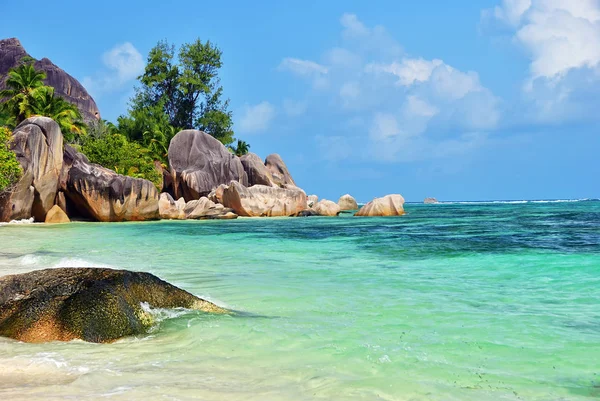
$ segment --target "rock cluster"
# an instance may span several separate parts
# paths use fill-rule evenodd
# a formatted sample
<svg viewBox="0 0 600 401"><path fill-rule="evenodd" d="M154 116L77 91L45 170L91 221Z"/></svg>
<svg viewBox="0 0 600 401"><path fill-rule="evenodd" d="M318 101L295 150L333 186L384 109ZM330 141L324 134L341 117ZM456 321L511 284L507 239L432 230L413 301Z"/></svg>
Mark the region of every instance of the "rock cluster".
<svg viewBox="0 0 600 401"><path fill-rule="evenodd" d="M152 274L100 268L54 268L22 274L0 277L0 335L26 342L70 341L76 339L99 343L111 342L123 337L146 333L149 328L156 323L150 308L185 308L214 313L227 313L228 311L161 280Z"/></svg>
<svg viewBox="0 0 600 401"><path fill-rule="evenodd" d="M236 180L244 186L248 186L248 178L240 159L227 150L217 139L201 131L193 130L185 130L180 132L171 140L168 151L170 171L173 181L173 194L175 198L183 197L187 202L207 195L215 188L221 184Z"/></svg>
<svg viewBox="0 0 600 401"><path fill-rule="evenodd" d="M295 216L306 209L307 201L305 191L295 187L285 188L273 187L262 185L255 185L251 187L245 187L236 181L232 181L229 185L223 185L217 193L222 192L220 203L226 207L231 209L240 216L261 217Z"/></svg>
<svg viewBox="0 0 600 401"><path fill-rule="evenodd" d="M437 198L430 197L424 199L424 204L435 204L440 202L436 199Z"/></svg>

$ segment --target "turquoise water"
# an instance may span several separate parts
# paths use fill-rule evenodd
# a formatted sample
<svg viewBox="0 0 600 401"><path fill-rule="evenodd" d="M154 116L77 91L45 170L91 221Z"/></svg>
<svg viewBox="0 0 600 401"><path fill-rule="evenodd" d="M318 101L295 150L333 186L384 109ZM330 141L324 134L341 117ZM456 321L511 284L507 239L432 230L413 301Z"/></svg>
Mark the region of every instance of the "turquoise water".
<svg viewBox="0 0 600 401"><path fill-rule="evenodd" d="M165 320L147 335L107 345L79 343L26 344L0 338L0 400L62 399L269 400L600 400L600 201L558 203L406 205L407 215L397 218L316 218L102 224L78 223L63 226L13 225L0 227L0 274L24 272L45 267L74 266L107 266L152 272L165 280L241 313L237 316L211 316L187 311L164 311Z"/></svg>

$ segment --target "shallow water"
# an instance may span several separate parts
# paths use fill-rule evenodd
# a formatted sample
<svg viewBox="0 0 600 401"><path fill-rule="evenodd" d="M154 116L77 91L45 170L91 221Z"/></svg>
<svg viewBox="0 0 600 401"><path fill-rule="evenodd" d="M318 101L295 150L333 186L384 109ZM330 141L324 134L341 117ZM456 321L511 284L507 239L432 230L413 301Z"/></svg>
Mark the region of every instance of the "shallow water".
<svg viewBox="0 0 600 401"><path fill-rule="evenodd" d="M194 312L173 313L149 334L107 345L81 343L28 344L0 338L0 400L60 399L285 400L600 400L600 201L562 203L406 205L407 215L399 218L366 218L240 219L233 221L206 221L105 224L77 223L62 226L18 225L0 226L0 274L18 273L46 267L73 266L108 266L150 272L195 294L242 312L239 316L211 316Z"/></svg>

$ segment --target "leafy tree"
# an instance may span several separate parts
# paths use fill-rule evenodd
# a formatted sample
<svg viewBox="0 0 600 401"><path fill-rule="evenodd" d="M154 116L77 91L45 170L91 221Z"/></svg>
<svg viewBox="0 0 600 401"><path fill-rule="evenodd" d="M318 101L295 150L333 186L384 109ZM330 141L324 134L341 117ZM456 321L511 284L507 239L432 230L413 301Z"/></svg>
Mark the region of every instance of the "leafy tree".
<svg viewBox="0 0 600 401"><path fill-rule="evenodd" d="M66 141L72 143L76 138L86 134L86 126L83 122L78 108L74 105L55 95L53 87L44 86L33 94L33 99L31 103L31 108L30 115L36 115L45 116L51 118L57 122Z"/></svg>
<svg viewBox="0 0 600 401"><path fill-rule="evenodd" d="M175 47L164 41L159 42L149 53L144 74L138 78L141 84L131 102L130 116L134 121L141 120L158 122L165 127L160 115L164 115L169 126L184 129L197 129L205 131L225 144L233 143L232 115L228 108L228 100L222 101L222 88L217 74L222 65L221 59L222 51L209 41L205 42L198 40L192 43L182 45L175 58ZM128 137L138 140L148 128L141 130L137 127L128 129ZM127 121L123 119L120 124L126 125Z"/></svg>
<svg viewBox="0 0 600 401"><path fill-rule="evenodd" d="M240 156L240 157L248 153L249 151L250 145L244 141L239 139L237 140L237 144L234 148L234 146L230 146L229 148L236 156Z"/></svg>
<svg viewBox="0 0 600 401"><path fill-rule="evenodd" d="M32 104L36 96L40 96L40 92L44 91L44 87L43 80L47 77L44 72L35 70L33 63L26 64L22 64L10 70L8 74L8 78L6 82L6 89L0 91L0 99L7 99L2 105L5 114L8 114L11 118L10 123L13 128L30 116Z"/></svg>
<svg viewBox="0 0 600 401"><path fill-rule="evenodd" d="M94 136L90 135L84 137L82 145L80 149L88 158L91 162L99 164L120 174L131 176L137 178L144 178L154 183L160 190L162 186L162 176L158 171L154 165L154 161L149 155L148 150L144 148L137 143L131 142L123 135L114 132L110 132L110 128L107 128L102 135L95 135L99 132L94 131ZM107 124L103 123L105 128Z"/></svg>
<svg viewBox="0 0 600 401"><path fill-rule="evenodd" d="M11 135L11 131L5 127L0 127L0 193L7 191L16 183L22 174L22 170L14 152L9 149L9 142Z"/></svg>

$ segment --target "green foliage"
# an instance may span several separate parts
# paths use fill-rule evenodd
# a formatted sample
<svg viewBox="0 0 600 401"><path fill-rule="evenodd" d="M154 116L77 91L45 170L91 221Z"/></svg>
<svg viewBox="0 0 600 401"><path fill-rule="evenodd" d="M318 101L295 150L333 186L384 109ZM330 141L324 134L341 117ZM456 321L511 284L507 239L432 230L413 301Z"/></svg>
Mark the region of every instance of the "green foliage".
<svg viewBox="0 0 600 401"><path fill-rule="evenodd" d="M5 90L0 91L0 99L7 99L0 107L0 123L13 128L29 117L36 115L50 117L58 123L67 142L73 142L75 138L85 134L86 127L81 118L80 112L76 106L55 95L54 88L44 85L43 80L47 77L44 72L35 70L33 63L25 63L13 68L9 72Z"/></svg>
<svg viewBox="0 0 600 401"><path fill-rule="evenodd" d="M14 152L9 149L9 142L11 135L11 131L5 127L0 127L0 193L9 190L11 186L17 182L22 173L22 170Z"/></svg>
<svg viewBox="0 0 600 401"><path fill-rule="evenodd" d="M76 138L80 137L86 133L86 126L82 121L81 114L76 106L55 95L53 87L43 86L33 96L33 101L31 105L31 115L37 115L51 118L58 123L66 142L73 143Z"/></svg>
<svg viewBox="0 0 600 401"><path fill-rule="evenodd" d="M160 191L162 184L162 176L155 166L153 158L150 155L148 149L143 148L140 144L129 141L124 135L117 133L114 125L101 121L90 128L90 134L84 137L80 148L81 152L87 156L91 162L99 164L120 174L140 178L146 179L154 183Z"/></svg>
<svg viewBox="0 0 600 401"><path fill-rule="evenodd" d="M0 99L7 99L2 105L3 112L14 118L13 125L17 125L23 121L31 115L31 108L36 96L39 96L44 87L43 81L46 77L46 73L35 70L32 63L22 64L10 70L8 76L6 83L6 89L0 91Z"/></svg>
<svg viewBox="0 0 600 401"><path fill-rule="evenodd" d="M248 153L249 151L250 145L244 141L239 139L237 140L237 144L234 148L234 146L229 146L230 151L235 154L235 155L240 157Z"/></svg>
<svg viewBox="0 0 600 401"><path fill-rule="evenodd" d="M141 85L131 102L130 118L136 121L140 119L152 122L150 126L158 124L162 133L168 130L166 125L174 128L203 130L227 145L233 142L232 115L228 108L228 100L222 101L222 88L217 74L222 65L220 49L209 41L205 43L197 39L194 43L182 45L175 58L175 47L164 41L159 42L149 53L144 74L139 78ZM135 127L123 118L119 123L127 133L129 138L138 140L144 132L152 130L152 127Z"/></svg>

